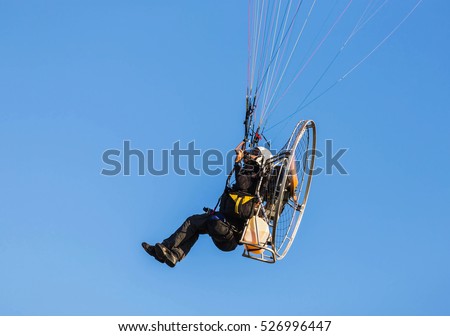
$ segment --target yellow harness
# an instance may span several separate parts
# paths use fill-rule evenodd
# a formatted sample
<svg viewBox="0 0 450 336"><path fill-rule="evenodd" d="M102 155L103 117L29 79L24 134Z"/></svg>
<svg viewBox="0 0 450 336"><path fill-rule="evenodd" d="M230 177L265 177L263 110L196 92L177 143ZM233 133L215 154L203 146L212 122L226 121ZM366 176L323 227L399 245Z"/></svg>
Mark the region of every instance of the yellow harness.
<svg viewBox="0 0 450 336"><path fill-rule="evenodd" d="M240 196L239 194L233 193L229 193L229 195L233 200L235 203L235 213L239 214L239 206L245 204L250 201L254 199L254 196L244 195L246 196Z"/></svg>

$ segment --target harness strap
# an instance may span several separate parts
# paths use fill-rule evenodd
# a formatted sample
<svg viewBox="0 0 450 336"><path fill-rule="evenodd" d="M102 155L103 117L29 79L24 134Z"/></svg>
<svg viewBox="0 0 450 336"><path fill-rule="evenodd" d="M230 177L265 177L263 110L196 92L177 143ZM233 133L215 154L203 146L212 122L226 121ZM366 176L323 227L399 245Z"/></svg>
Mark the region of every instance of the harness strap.
<svg viewBox="0 0 450 336"><path fill-rule="evenodd" d="M233 200L235 203L235 213L239 214L239 207L254 199L254 196L239 196L238 194L234 194L230 193L229 195Z"/></svg>

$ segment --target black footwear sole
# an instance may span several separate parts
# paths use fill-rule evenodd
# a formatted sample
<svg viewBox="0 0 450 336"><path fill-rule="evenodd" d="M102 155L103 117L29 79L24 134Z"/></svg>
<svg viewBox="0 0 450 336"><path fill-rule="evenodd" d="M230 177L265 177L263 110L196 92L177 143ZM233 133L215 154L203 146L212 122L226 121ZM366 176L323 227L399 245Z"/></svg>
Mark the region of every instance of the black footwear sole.
<svg viewBox="0 0 450 336"><path fill-rule="evenodd" d="M164 261L168 266L173 268L175 266L178 261L176 257L172 251L171 251L165 246L161 244L157 243L155 246L155 252L157 257L164 260Z"/></svg>
<svg viewBox="0 0 450 336"><path fill-rule="evenodd" d="M145 251L151 256L155 258L155 259L161 263L164 263L164 260L158 257L155 252L155 246L149 245L148 243L144 242L141 244Z"/></svg>

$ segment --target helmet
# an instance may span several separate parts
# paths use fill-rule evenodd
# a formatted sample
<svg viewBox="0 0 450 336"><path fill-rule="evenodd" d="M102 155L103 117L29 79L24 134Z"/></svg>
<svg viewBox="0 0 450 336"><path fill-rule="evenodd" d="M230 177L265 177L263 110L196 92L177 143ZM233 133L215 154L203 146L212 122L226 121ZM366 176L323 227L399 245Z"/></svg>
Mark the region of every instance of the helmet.
<svg viewBox="0 0 450 336"><path fill-rule="evenodd" d="M259 159L261 160L260 165L261 165L269 160L272 156L272 154L269 149L266 148L261 146L258 146L257 148L260 152L261 154ZM259 163L258 160L257 162Z"/></svg>
<svg viewBox="0 0 450 336"><path fill-rule="evenodd" d="M266 161L272 157L272 155L270 151L266 148L261 146L257 146L259 147L250 148L244 152L246 153L247 159L255 162L260 166L262 166Z"/></svg>

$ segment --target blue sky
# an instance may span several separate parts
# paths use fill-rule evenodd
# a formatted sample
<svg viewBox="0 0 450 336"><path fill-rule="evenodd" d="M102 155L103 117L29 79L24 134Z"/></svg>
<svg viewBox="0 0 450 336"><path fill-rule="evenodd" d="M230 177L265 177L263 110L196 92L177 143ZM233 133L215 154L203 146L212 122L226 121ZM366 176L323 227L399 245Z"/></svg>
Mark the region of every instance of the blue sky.
<svg viewBox="0 0 450 336"><path fill-rule="evenodd" d="M271 266L241 257L242 247L228 254L218 251L207 236L201 237L187 258L172 269L151 259L140 247L142 240L153 244L167 237L191 214L200 213L204 205L213 206L222 191L226 176L179 176L172 171L167 176L138 176L136 164L131 176L101 176L103 151L113 148L121 149L127 139L133 148L158 150L169 149L178 140L183 148L192 140L199 150L218 149L224 153L241 141L246 83L247 41L247 3L243 1L181 1L0 1L0 267L0 315L450 315L450 234L448 203L450 190L447 169L449 162L449 40L448 0L425 1L392 38L349 77L295 118L316 120L318 131L318 148L323 151L326 139L332 139L334 149L349 148L341 161L348 173L315 176L308 206L294 245L285 259ZM402 20L402 13L391 12L393 20Z"/></svg>

